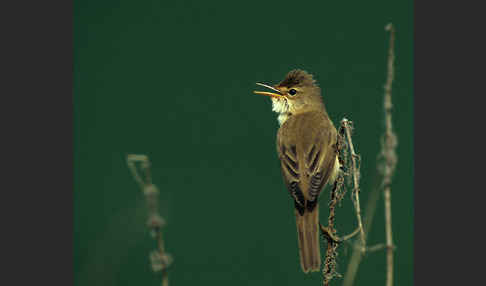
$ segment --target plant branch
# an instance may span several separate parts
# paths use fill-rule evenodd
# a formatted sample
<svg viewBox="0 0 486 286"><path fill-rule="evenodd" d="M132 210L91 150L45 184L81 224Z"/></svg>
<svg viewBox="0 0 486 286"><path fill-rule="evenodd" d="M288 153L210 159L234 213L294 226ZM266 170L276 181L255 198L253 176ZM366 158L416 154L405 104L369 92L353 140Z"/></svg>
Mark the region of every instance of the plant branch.
<svg viewBox="0 0 486 286"><path fill-rule="evenodd" d="M358 247L353 247L353 251L345 273L344 277L343 286L349 286L353 285L355 277L361 261L364 255L361 245L357 246ZM373 188L373 189L367 201L366 208L366 213L364 218L365 236L369 233L372 224L377 202L379 198L379 188ZM370 248L366 248L367 253Z"/></svg>
<svg viewBox="0 0 486 286"><path fill-rule="evenodd" d="M353 200L355 208L358 225L360 236L361 244L363 253L365 250L366 244L366 240L362 222L361 213L359 193L360 193L359 185L360 173L359 169L357 165L357 159L361 158L355 153L355 152L351 137L352 122L344 118L341 122L341 126L344 128L350 152L351 152L351 163L352 170L351 170L353 177L353 195L354 199Z"/></svg>
<svg viewBox="0 0 486 286"><path fill-rule="evenodd" d="M336 266L337 248L339 244L340 239L335 235L336 231L334 228L335 212L335 208L340 198L338 194L344 180L343 175L339 174L336 180L330 193L328 225L326 228L320 224L321 230L324 236L327 240L327 247L324 266L322 271L323 279L323 286L329 286L330 281L335 277L340 276L336 271Z"/></svg>
<svg viewBox="0 0 486 286"><path fill-rule="evenodd" d="M330 282L333 278L341 275L335 271L336 266L337 248L339 244L354 237L355 235L360 234L362 245L366 245L365 238L361 216L361 212L359 196L359 169L357 160L360 158L355 152L351 137L352 122L343 117L338 133L338 139L336 145L337 152L340 165L340 169L330 194L328 224L327 228L320 224L320 230L327 242L327 248L324 267L322 272L323 276L323 285L328 286ZM353 178L353 187L352 198L356 211L356 215L358 223L357 229L350 234L341 237L337 236L334 228L335 212L335 208L338 203L343 198L346 191L345 176L349 176L352 174ZM348 160L348 148L351 155L351 160ZM345 170L351 169L351 174Z"/></svg>
<svg viewBox="0 0 486 286"><path fill-rule="evenodd" d="M152 182L150 168L150 161L146 155L129 154L127 157L127 163L128 167L131 172L133 177L140 187L145 197L148 210L148 217L147 226L152 236L156 242L157 248L149 253L152 269L155 272L162 272L162 286L169 286L167 269L173 260L170 254L165 252L163 236L161 230L165 223L164 219L159 215L158 208L158 198L159 190ZM139 163L141 172L144 174L140 175L136 164Z"/></svg>
<svg viewBox="0 0 486 286"><path fill-rule="evenodd" d="M390 39L388 59L388 69L387 80L384 88L385 90L384 102L385 118L385 124L386 128L382 143L382 152L380 155L385 159L380 169L383 176L385 215L386 245L387 253L386 257L387 263L387 275L386 286L393 286L393 253L394 249L392 235L391 202L391 186L392 177L394 173L397 161L397 157L395 149L397 144L397 139L392 127L392 102L391 98L392 92L392 84L394 77L394 49L395 31L393 26L390 22L385 29L390 32Z"/></svg>
<svg viewBox="0 0 486 286"><path fill-rule="evenodd" d="M321 232L325 237L326 239L331 240L335 243L339 243L344 242L352 238L359 233L360 233L360 229L358 228L351 233L342 237L340 237L334 234L326 227L321 224L320 223L320 228Z"/></svg>
<svg viewBox="0 0 486 286"><path fill-rule="evenodd" d="M397 160L395 149L398 141L392 127L392 103L391 98L392 84L394 77L394 51L395 31L393 26L390 22L385 28L386 31L390 31L390 40L387 64L387 79L384 87L385 91L384 100L385 122L385 133L382 138L382 148L378 157L379 161L378 168L379 172L383 177L381 188L374 188L370 195L366 208L367 214L365 218L366 226L366 233L370 230L378 199L379 190L384 189L385 216L386 244L379 244L367 247L365 252L372 252L384 249L387 249L387 275L386 286L392 286L393 282L393 252L395 248L392 238L391 215L391 190L390 186ZM358 246L358 250L354 251L347 268L343 285L348 286L352 286L360 263L364 253L362 248Z"/></svg>

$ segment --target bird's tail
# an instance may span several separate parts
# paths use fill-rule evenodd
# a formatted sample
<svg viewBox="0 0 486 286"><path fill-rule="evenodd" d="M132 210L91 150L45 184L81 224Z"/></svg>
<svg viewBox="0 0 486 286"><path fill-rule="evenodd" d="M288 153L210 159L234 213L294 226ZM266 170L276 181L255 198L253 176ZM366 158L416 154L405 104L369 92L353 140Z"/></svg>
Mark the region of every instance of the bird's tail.
<svg viewBox="0 0 486 286"><path fill-rule="evenodd" d="M320 269L321 261L319 237L319 219L318 221L319 214L318 205L310 212L306 209L302 217L297 211L295 212L298 238L300 261L302 269L304 273L319 271Z"/></svg>

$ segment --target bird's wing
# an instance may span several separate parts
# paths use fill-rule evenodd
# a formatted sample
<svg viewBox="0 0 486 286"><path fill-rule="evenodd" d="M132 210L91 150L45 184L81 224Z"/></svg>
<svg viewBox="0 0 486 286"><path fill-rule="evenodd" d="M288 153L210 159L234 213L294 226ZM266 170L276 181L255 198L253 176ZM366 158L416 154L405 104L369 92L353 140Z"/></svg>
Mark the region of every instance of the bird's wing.
<svg viewBox="0 0 486 286"><path fill-rule="evenodd" d="M289 118L281 127L277 136L277 150L281 164L282 173L287 187L295 203L296 208L301 214L306 208L311 211L317 203L319 195L322 189L327 182L334 169L337 154L335 146L337 138L337 133L331 121L326 117L320 114L304 114Z"/></svg>
<svg viewBox="0 0 486 286"><path fill-rule="evenodd" d="M328 145L327 147L317 144L312 146L315 147L314 152L310 152L308 157L309 159L307 167L307 171L309 175L308 196L307 209L312 210L315 206L317 204L320 193L324 186L328 181L331 174L335 171L334 166L336 162L336 154L334 145Z"/></svg>
<svg viewBox="0 0 486 286"><path fill-rule="evenodd" d="M306 201L304 194L301 189L301 178L299 165L297 153L296 149L296 145L288 142L286 142L285 138L281 138L277 144L277 148L281 165L281 169L284 181L291 196L293 198L295 207L302 215L305 209Z"/></svg>

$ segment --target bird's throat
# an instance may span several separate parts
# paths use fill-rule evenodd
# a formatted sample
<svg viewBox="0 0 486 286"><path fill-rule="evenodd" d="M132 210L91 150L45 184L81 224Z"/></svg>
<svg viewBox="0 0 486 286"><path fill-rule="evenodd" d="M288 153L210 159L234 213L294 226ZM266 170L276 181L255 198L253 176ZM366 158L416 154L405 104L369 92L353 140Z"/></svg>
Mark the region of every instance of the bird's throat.
<svg viewBox="0 0 486 286"><path fill-rule="evenodd" d="M272 98L272 110L279 114L277 119L280 125L281 125L292 115L290 112L290 107L286 99L284 98Z"/></svg>

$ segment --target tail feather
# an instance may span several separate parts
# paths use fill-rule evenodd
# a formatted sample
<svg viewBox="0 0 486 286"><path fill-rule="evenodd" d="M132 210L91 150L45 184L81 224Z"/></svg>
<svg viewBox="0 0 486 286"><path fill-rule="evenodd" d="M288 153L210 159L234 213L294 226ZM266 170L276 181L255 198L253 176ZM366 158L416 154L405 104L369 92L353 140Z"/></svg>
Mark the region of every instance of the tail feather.
<svg viewBox="0 0 486 286"><path fill-rule="evenodd" d="M301 266L304 273L319 271L321 264L321 260L319 238L319 224L318 220L319 214L318 206L316 206L312 212L306 210L302 216L297 212L295 212L298 237L299 253Z"/></svg>

